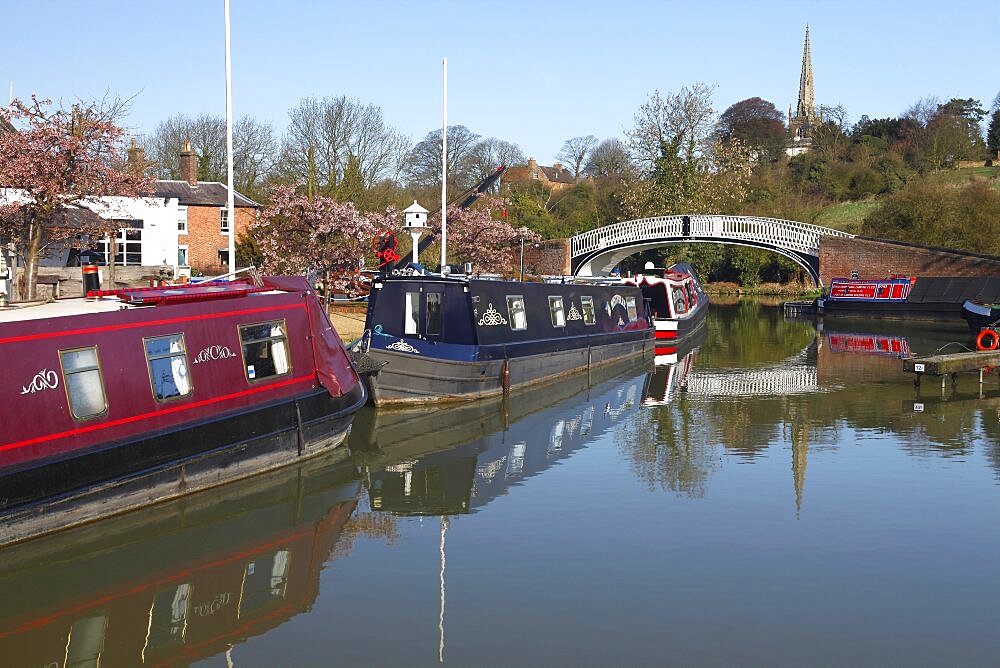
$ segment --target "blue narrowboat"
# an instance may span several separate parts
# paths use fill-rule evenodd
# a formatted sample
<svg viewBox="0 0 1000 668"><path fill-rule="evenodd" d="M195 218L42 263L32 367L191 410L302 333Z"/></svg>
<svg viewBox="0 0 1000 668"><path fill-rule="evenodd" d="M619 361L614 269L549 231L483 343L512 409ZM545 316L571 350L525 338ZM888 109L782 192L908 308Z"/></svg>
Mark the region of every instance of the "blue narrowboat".
<svg viewBox="0 0 1000 668"><path fill-rule="evenodd" d="M616 280L597 280L586 282L542 282L492 280L463 275L425 275L409 269L376 279L370 294L362 346L380 369L368 376L370 395L376 405L404 405L480 398L634 356L653 356L654 341L651 313L639 287Z"/></svg>

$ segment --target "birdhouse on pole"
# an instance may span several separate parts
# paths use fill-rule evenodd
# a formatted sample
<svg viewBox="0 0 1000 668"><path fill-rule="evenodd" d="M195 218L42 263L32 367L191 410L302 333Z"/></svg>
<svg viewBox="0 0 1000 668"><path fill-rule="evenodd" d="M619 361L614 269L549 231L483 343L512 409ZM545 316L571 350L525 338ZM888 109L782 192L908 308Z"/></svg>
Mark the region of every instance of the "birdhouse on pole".
<svg viewBox="0 0 1000 668"><path fill-rule="evenodd" d="M412 242L412 263L418 264L418 245L420 237L429 229L427 222L427 216L429 212L421 206L414 200L413 204L403 210L404 216L404 227L410 234Z"/></svg>

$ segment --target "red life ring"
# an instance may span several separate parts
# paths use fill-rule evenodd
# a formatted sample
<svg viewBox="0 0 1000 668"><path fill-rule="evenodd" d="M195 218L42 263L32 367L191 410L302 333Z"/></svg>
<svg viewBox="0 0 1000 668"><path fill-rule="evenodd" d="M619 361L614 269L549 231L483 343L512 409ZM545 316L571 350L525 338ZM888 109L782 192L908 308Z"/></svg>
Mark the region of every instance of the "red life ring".
<svg viewBox="0 0 1000 668"><path fill-rule="evenodd" d="M977 350L981 351L996 350L1000 341L1000 335L994 330L989 328L985 328L981 330L976 339L976 344Z"/></svg>

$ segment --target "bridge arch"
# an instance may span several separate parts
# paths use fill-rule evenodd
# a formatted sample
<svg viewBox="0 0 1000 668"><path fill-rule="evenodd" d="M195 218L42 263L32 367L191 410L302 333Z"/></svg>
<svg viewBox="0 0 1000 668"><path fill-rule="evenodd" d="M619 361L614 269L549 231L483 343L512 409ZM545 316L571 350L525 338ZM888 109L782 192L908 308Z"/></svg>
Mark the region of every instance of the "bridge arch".
<svg viewBox="0 0 1000 668"><path fill-rule="evenodd" d="M779 219L745 216L689 214L645 218L610 224L573 236L570 240L570 258L572 274L585 276L606 275L623 259L638 252L674 243L725 243L760 248L778 253L794 261L808 272L816 285L820 286L819 265L819 240L823 236L854 237L848 233L816 225Z"/></svg>

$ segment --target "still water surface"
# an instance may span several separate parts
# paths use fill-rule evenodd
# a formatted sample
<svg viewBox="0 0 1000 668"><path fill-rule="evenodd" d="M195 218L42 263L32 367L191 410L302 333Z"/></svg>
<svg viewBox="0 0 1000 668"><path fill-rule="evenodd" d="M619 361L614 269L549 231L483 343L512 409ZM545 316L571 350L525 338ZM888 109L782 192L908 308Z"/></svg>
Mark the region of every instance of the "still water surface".
<svg viewBox="0 0 1000 668"><path fill-rule="evenodd" d="M360 413L347 452L0 552L0 662L4 665L198 665L202 666L451 665L719 665L996 664L1000 490L1000 382L992 376L981 390L971 375L944 389L929 380L916 390L895 355L928 353L968 336L964 331L910 330L894 323L786 321L779 308L746 302L713 306L705 336L675 364L655 369L638 364L516 395L507 401L412 413Z"/></svg>

